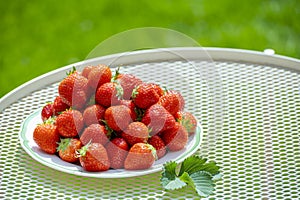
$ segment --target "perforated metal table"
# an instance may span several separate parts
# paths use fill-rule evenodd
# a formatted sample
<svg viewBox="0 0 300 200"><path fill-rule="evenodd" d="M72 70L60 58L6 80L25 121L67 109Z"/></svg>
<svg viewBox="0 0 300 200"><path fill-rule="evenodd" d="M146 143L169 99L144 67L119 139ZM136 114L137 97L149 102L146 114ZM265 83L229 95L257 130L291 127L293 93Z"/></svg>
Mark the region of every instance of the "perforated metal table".
<svg viewBox="0 0 300 200"><path fill-rule="evenodd" d="M268 55L258 52L233 49L209 48L171 48L140 51L106 56L77 63L61 68L37 78L19 87L2 98L0 103L0 147L1 151L0 168L0 198L7 199L117 199L197 199L195 192L188 188L184 190L174 191L164 191L160 185L160 172L152 174L130 178L102 179L77 176L57 171L41 164L28 156L19 143L18 134L22 121L30 114L56 96L58 83L65 76L65 72L74 66L81 69L88 64L108 64L113 68L123 64L123 72L133 73L147 81L154 81L168 87L180 90L186 99L186 109L194 113L201 122L204 132L203 142L196 153L216 162L220 166L223 177L217 184L215 194L208 199L300 199L300 123L300 60L276 55Z"/></svg>

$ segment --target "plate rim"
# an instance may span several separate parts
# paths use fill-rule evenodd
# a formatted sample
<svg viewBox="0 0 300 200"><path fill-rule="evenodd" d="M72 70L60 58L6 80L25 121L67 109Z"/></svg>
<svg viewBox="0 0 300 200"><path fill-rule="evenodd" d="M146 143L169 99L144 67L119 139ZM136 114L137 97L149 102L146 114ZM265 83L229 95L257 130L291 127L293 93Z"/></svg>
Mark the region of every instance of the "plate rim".
<svg viewBox="0 0 300 200"><path fill-rule="evenodd" d="M90 172L83 170L77 170L68 168L65 166L58 164L54 162L50 162L44 159L36 152L31 148L29 144L30 140L26 137L28 134L29 123L38 115L40 115L42 108L39 108L27 116L23 121L18 135L19 137L19 141L22 147L28 155L36 161L45 166L56 170L62 172L69 174L86 177L101 178L126 178L138 176L146 175L158 172L162 170L163 164L154 165L150 168L145 170L129 170L121 169L121 173L112 173L110 174L105 171L107 173L97 172ZM190 156L196 152L199 148L202 142L203 136L203 129L200 123L197 123L197 127L196 131L193 136L195 141L192 147L184 152L172 161L181 162L186 158ZM58 156L49 154L49 156ZM68 163L71 164L73 163Z"/></svg>

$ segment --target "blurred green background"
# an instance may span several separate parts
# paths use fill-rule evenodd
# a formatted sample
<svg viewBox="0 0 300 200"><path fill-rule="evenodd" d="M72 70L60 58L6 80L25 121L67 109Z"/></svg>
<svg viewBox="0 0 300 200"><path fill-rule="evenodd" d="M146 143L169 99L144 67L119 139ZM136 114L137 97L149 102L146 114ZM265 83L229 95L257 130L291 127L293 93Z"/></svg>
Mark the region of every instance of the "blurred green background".
<svg viewBox="0 0 300 200"><path fill-rule="evenodd" d="M258 0L246 1L224 0L188 0L162 1L156 0L148 1L144 0L136 1L125 0L121 1L109 0L74 1L70 0L57 1L53 0L12 0L8 1L0 0L0 7L0 97L21 84L35 77L52 70L84 59L92 49L102 41L117 33L139 27L161 27L175 30L183 33L195 39L201 46L210 47L224 47L248 49L262 51L267 48L273 48L277 54L300 58L300 0Z"/></svg>

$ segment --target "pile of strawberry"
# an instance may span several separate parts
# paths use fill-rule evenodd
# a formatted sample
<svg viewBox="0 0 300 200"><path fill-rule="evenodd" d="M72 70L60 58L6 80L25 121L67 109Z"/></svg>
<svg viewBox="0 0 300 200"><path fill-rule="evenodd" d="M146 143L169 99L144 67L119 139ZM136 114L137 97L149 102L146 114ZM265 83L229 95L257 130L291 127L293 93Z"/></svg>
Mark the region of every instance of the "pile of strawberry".
<svg viewBox="0 0 300 200"><path fill-rule="evenodd" d="M86 66L81 73L74 68L60 83L58 89L58 95L54 100L43 107L41 114L43 123L36 126L32 137L36 143L44 152L57 155L64 161L81 165L85 171L104 171L110 169L121 169L134 170L150 168L156 159L160 159L169 151L178 151L184 148L188 141L188 137L195 132L197 121L192 114L184 110L184 99L178 91L165 91L158 85L154 83L146 83L132 74L121 74L118 68L114 75L108 66L102 64L95 66Z"/></svg>

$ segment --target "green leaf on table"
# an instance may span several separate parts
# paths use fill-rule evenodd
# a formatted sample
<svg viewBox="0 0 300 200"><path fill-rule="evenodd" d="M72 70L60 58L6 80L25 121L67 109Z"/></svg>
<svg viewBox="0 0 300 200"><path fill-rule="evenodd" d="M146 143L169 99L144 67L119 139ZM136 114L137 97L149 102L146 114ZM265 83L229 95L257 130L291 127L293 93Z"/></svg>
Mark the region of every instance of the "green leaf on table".
<svg viewBox="0 0 300 200"><path fill-rule="evenodd" d="M203 171L199 171L190 175L190 177L193 181L193 183L194 187L193 187L200 196L206 197L212 194L214 190L214 186L215 186L213 179L212 181L212 177L210 174Z"/></svg>
<svg viewBox="0 0 300 200"><path fill-rule="evenodd" d="M179 189L187 185L186 184L186 183L182 181L178 178L176 174L177 166L176 162L172 161L165 164L164 167L162 174L161 181L162 186L166 189L169 190Z"/></svg>
<svg viewBox="0 0 300 200"><path fill-rule="evenodd" d="M164 189L170 190L174 190L182 188L186 186L190 186L196 191L199 196L206 197L213 193L215 184L214 184L217 180L221 178L220 172L218 167L215 162L206 162L208 160L198 156L192 156L187 158L181 163L177 164L177 163L173 161L165 163L161 179L161 183Z"/></svg>
<svg viewBox="0 0 300 200"><path fill-rule="evenodd" d="M187 171L188 174L192 174L195 172L200 171L204 171L208 172L212 175L218 174L219 172L219 168L216 164L215 162L210 162L206 163L207 161L207 159L199 157L200 156L195 155L185 159L181 165L180 171L179 174L180 175Z"/></svg>

